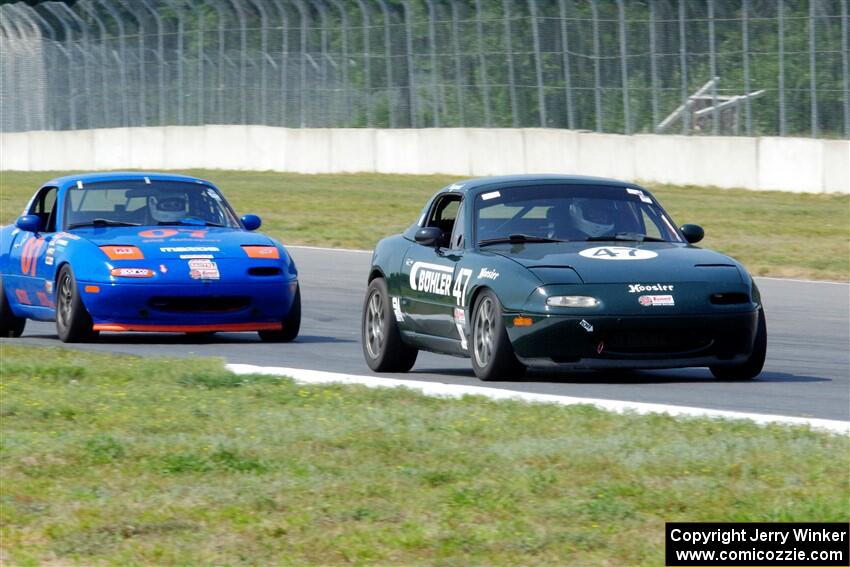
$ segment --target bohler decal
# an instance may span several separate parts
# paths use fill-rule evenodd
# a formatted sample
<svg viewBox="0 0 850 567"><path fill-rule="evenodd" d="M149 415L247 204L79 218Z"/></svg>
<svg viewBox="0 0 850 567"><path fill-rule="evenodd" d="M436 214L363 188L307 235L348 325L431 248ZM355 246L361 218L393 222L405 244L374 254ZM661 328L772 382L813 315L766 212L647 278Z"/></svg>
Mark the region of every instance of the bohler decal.
<svg viewBox="0 0 850 567"><path fill-rule="evenodd" d="M410 277L410 286L413 291L420 291L434 294L447 296L451 295L451 287L453 267L421 262L415 262L411 268Z"/></svg>
<svg viewBox="0 0 850 567"><path fill-rule="evenodd" d="M443 296L455 296L458 305L464 306L467 287L473 270L465 268L458 270L457 277L453 279L454 267L423 262L414 262L411 268L409 279L411 290Z"/></svg>

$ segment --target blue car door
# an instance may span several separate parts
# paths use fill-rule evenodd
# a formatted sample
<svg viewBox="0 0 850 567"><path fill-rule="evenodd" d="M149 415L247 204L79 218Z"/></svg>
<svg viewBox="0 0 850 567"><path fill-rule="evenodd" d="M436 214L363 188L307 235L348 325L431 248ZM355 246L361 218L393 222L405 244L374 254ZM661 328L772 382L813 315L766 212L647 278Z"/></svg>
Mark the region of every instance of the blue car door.
<svg viewBox="0 0 850 567"><path fill-rule="evenodd" d="M53 310L55 292L53 285L55 270L54 264L57 208L57 189L53 187L44 187L35 197L26 213L40 217L42 229L38 234L19 230L13 235L10 249L8 283L4 284L9 300L25 308L32 308L39 315L46 318L50 316L47 310Z"/></svg>

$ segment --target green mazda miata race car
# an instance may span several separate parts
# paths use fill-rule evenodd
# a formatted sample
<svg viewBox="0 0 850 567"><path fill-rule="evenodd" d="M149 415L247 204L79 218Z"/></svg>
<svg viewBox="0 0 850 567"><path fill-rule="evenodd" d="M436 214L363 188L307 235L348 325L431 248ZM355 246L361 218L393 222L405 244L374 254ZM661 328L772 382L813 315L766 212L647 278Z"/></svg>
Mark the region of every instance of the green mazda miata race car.
<svg viewBox="0 0 850 567"><path fill-rule="evenodd" d="M439 191L426 205L419 219L403 233L380 240L373 254L361 326L364 356L370 368L379 372L404 372L413 367L419 349L471 358L474 373L483 380L518 378L530 367L657 369L706 366L719 379L750 379L761 373L766 353L766 323L759 292L751 276L738 262L722 254L694 246L704 235L698 225L677 226L649 192L633 184L613 180L574 176L530 175L478 179L455 183Z"/></svg>

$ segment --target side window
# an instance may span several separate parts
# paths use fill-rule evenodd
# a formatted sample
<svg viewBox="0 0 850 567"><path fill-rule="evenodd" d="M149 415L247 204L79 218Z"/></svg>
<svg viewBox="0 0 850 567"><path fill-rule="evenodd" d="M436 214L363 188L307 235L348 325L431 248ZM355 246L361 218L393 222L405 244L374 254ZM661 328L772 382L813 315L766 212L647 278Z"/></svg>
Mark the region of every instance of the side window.
<svg viewBox="0 0 850 567"><path fill-rule="evenodd" d="M42 189L32 204L28 214L37 215L41 220L41 224L43 232L56 232L56 209L57 189L54 187L47 187Z"/></svg>
<svg viewBox="0 0 850 567"><path fill-rule="evenodd" d="M426 226L440 228L444 234L444 241L440 243L440 246L448 246L449 239L453 232L454 227L461 201L460 195L447 195L439 198L435 203L429 215Z"/></svg>
<svg viewBox="0 0 850 567"><path fill-rule="evenodd" d="M454 250L459 250L464 248L465 244L464 240L465 222L464 204L461 202L457 211L452 235L450 241L450 248Z"/></svg>
<svg viewBox="0 0 850 567"><path fill-rule="evenodd" d="M664 236L656 223L656 221L649 216L646 211L642 211L642 222L644 226L644 234L651 237L658 238L664 238Z"/></svg>

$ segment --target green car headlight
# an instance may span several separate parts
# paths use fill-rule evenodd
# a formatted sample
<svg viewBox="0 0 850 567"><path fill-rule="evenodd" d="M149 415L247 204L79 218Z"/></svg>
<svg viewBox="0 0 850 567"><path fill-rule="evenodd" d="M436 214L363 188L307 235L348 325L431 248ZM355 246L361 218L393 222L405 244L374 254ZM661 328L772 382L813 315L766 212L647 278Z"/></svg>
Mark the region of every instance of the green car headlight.
<svg viewBox="0 0 850 567"><path fill-rule="evenodd" d="M598 306L599 302L596 298L588 296L551 296L547 298L546 303L548 306L557 307L584 308L593 308Z"/></svg>

